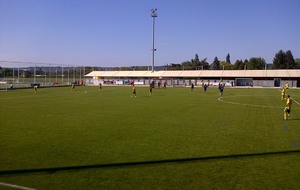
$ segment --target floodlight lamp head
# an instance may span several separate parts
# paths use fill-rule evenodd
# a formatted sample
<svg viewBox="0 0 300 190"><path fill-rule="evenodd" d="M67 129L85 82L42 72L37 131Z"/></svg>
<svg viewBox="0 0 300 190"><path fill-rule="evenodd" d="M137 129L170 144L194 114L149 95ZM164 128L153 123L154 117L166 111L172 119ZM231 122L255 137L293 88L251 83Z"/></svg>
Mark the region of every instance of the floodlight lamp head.
<svg viewBox="0 0 300 190"><path fill-rule="evenodd" d="M157 9L155 8L156 9L151 9L151 16L153 17L157 17Z"/></svg>

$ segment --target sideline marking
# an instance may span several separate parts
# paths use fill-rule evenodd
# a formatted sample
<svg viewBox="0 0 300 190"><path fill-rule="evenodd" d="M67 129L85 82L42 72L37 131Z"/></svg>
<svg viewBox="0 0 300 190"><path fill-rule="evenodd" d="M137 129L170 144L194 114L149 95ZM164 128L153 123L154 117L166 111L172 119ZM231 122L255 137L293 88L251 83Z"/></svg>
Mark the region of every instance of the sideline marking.
<svg viewBox="0 0 300 190"><path fill-rule="evenodd" d="M35 190L35 189L22 186L12 184L0 182L0 186L10 187L13 188L25 190Z"/></svg>
<svg viewBox="0 0 300 190"><path fill-rule="evenodd" d="M300 103L295 100L296 99L291 98L294 102L300 106Z"/></svg>

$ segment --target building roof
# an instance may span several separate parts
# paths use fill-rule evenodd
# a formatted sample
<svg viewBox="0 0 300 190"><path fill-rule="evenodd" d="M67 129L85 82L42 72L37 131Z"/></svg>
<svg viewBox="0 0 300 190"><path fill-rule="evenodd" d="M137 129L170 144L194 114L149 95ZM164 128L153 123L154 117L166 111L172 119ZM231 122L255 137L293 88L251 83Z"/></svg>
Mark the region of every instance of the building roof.
<svg viewBox="0 0 300 190"><path fill-rule="evenodd" d="M111 77L115 78L122 77L128 78L135 77L141 77L145 78L149 77L166 78L184 77L188 78L199 77L218 77L222 78L223 77L246 78L259 77L257 78L266 77L279 77L300 78L300 69L294 69L292 70L178 70L174 70L153 71L155 72L147 71L93 71L84 76L91 77Z"/></svg>

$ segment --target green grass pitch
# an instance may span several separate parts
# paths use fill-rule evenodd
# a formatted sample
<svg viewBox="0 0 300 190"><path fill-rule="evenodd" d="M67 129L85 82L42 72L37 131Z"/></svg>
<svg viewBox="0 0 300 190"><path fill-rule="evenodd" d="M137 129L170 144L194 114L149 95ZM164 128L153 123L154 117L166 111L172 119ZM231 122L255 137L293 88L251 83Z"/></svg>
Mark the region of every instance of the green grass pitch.
<svg viewBox="0 0 300 190"><path fill-rule="evenodd" d="M4 184L16 185L36 189L290 189L300 189L300 106L294 101L289 121L282 120L285 101L280 101L281 95L279 89L225 88L223 97L213 86L205 93L202 88L195 88L194 93L188 88L153 89L153 95L149 96L148 87L137 87L137 97L131 97L131 87L104 87L101 91L96 87L77 87L73 92L70 87L52 88L40 88L36 94L30 89L0 92L0 189L12 189ZM298 102L300 102L300 89L291 89L287 92Z"/></svg>

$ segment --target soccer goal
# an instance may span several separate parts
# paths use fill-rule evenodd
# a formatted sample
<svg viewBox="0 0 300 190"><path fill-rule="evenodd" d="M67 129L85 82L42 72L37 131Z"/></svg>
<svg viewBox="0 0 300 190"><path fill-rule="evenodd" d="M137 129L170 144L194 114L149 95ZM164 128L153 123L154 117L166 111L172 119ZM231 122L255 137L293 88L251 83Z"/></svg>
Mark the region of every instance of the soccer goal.
<svg viewBox="0 0 300 190"><path fill-rule="evenodd" d="M8 80L1 80L0 83L0 91L7 91L8 86L7 81Z"/></svg>

